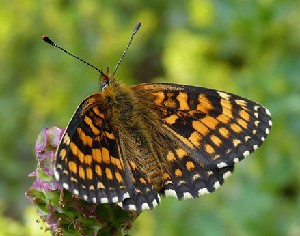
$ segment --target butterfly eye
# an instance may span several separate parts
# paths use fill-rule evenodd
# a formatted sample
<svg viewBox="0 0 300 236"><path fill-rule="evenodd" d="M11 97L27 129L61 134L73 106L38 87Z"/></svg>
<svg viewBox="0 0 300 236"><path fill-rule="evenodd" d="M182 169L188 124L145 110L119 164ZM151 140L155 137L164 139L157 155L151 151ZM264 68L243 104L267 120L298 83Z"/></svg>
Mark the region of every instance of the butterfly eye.
<svg viewBox="0 0 300 236"><path fill-rule="evenodd" d="M108 80L106 80L100 84L100 90L103 91L104 91L106 87L107 87L109 83L108 84Z"/></svg>

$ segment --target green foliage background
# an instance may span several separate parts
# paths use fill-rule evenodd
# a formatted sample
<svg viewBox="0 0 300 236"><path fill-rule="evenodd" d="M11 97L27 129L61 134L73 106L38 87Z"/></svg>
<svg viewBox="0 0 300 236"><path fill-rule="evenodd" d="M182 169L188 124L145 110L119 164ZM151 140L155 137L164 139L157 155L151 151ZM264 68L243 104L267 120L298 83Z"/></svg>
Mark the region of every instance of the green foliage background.
<svg viewBox="0 0 300 236"><path fill-rule="evenodd" d="M256 0L252 1L230 0L195 0L185 1L175 0L83 1L34 1L1 0L0 13L0 88L1 92L0 107L0 215L0 235L41 235L39 229L34 229L36 218L23 193L31 182L26 176L35 168L34 148L35 140L42 128L54 125L65 127L73 112L82 99L99 89L97 72L42 42L41 35L46 34L59 44L104 70L108 64L113 69L123 50L136 23L142 20L142 26L116 76L128 85L144 82L170 82L204 86L232 92L257 101L269 108L272 112L274 125L270 135L263 146L248 159L238 164L234 175L215 193L196 200L188 200L181 202L171 198L163 199L161 205L154 210L143 213L135 223L131 232L134 235L245 235L300 235L300 77L300 2L285 0Z"/></svg>

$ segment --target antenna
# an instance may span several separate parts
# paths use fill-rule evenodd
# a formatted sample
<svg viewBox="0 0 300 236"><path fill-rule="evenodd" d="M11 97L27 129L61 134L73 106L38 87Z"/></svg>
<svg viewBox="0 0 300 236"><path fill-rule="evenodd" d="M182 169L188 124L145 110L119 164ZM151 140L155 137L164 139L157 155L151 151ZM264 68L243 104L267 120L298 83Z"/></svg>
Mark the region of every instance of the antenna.
<svg viewBox="0 0 300 236"><path fill-rule="evenodd" d="M65 49L61 47L55 43L47 36L43 35L42 38L43 41L59 49L69 55L73 57L87 65L91 67L97 71L108 80L107 75L104 74L102 70L99 69L93 65L86 61L71 53ZM115 67L113 74L114 76L116 72L126 54L132 42L135 35L138 31L141 26L141 22L138 22L134 29L132 33L129 41L120 59Z"/></svg>
<svg viewBox="0 0 300 236"><path fill-rule="evenodd" d="M138 22L134 29L132 33L129 41L121 57L116 65L114 70L113 72L113 76L114 76L117 70L126 54L132 42L134 37L138 31L141 26L141 22Z"/></svg>
<svg viewBox="0 0 300 236"><path fill-rule="evenodd" d="M44 35L43 34L42 39L43 41L61 50L67 54L79 60L89 66L101 73L101 75L106 77L107 79L107 76L102 72L103 71L99 69L88 62L80 58L69 52L65 49L61 47L55 43L48 37Z"/></svg>

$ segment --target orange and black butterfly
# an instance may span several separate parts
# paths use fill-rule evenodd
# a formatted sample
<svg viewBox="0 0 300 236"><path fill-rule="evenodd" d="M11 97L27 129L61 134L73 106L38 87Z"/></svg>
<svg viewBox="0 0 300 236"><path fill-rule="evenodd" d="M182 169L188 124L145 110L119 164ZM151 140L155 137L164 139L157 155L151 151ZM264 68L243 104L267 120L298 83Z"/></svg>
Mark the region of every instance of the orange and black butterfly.
<svg viewBox="0 0 300 236"><path fill-rule="evenodd" d="M101 72L101 88L99 92L88 97L80 104L72 118L62 138L56 154L55 176L62 186L86 201L94 203L116 203L124 209L132 211L140 211L153 208L159 204L161 196L173 196L180 199L196 198L216 190L233 171L235 164L243 159L259 147L269 133L272 124L270 111L257 103L236 95L207 88L184 85L156 83L140 84L130 87L120 83L108 70L105 74ZM45 41L57 47L49 38L44 37Z"/></svg>

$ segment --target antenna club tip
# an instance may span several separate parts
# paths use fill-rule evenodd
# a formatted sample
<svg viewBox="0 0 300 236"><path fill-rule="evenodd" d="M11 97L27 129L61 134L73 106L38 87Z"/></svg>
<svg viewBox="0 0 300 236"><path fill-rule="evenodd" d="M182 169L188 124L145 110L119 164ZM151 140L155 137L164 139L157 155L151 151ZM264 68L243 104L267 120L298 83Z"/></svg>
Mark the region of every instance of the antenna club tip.
<svg viewBox="0 0 300 236"><path fill-rule="evenodd" d="M134 30L135 34L140 28L142 23L141 22L140 20L135 27Z"/></svg>
<svg viewBox="0 0 300 236"><path fill-rule="evenodd" d="M49 40L51 39L47 36L45 35L42 35L42 40L47 43L53 45L54 44L52 40Z"/></svg>
<svg viewBox="0 0 300 236"><path fill-rule="evenodd" d="M44 41L48 39L48 38L46 35L42 35L42 40Z"/></svg>

